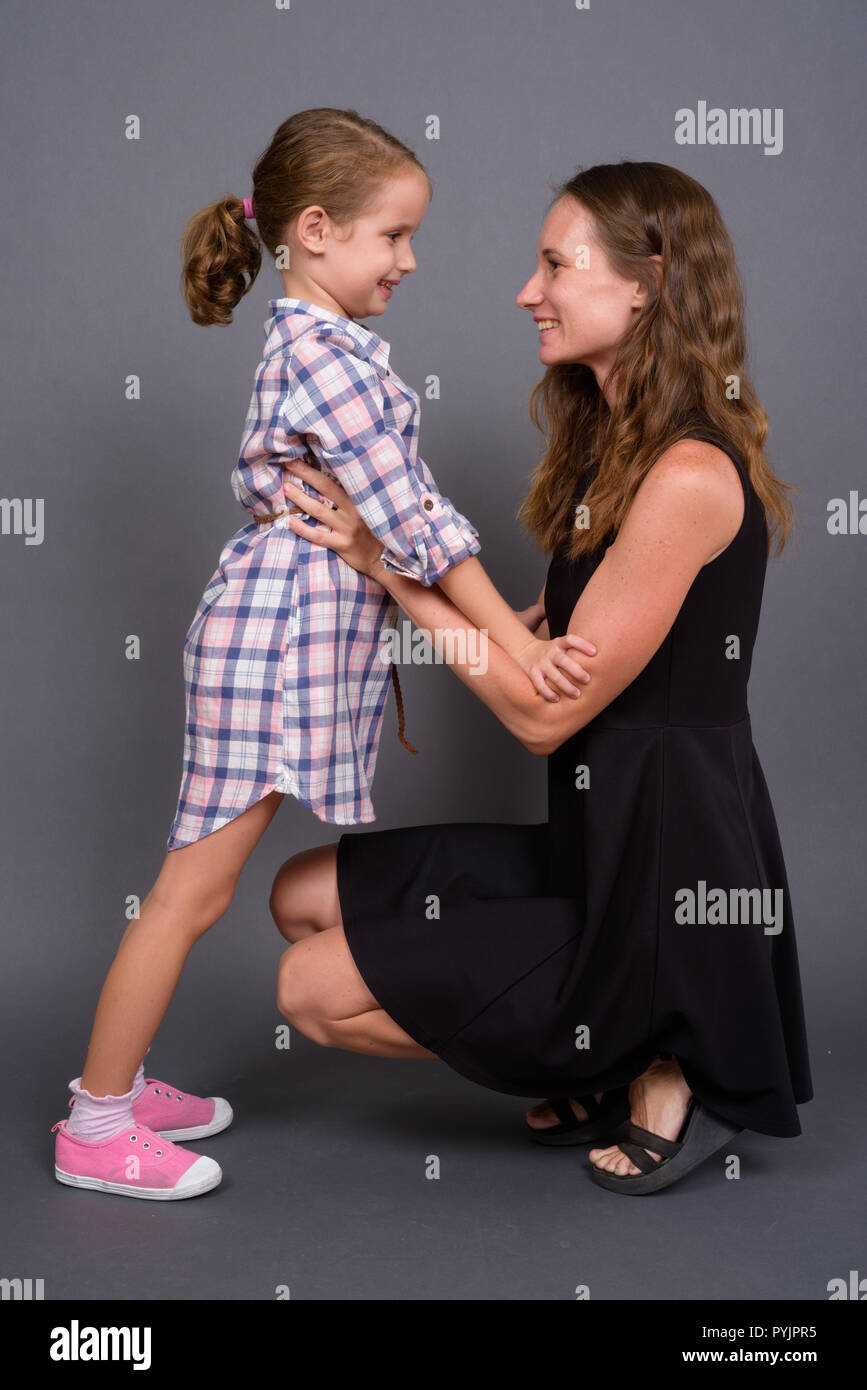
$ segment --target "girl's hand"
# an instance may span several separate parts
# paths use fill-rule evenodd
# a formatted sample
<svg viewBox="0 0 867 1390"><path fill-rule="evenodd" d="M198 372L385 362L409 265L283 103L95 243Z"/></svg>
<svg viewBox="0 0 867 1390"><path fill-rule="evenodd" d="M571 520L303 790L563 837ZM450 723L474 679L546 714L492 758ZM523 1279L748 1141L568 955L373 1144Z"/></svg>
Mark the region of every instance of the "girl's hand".
<svg viewBox="0 0 867 1390"><path fill-rule="evenodd" d="M348 495L337 482L302 460L292 460L286 467L287 475L284 479L283 490L287 505L297 505L323 524L313 527L296 515L288 515L285 522L296 533L339 554L352 568L373 578L383 548L382 544L362 519ZM319 497L313 497L291 481L290 472L315 488Z"/></svg>
<svg viewBox="0 0 867 1390"><path fill-rule="evenodd" d="M596 648L585 639L575 634L568 634L544 642L534 638L517 655L517 659L530 678L538 693L551 702L558 702L558 690L575 698L581 697L580 685L590 681L590 674L574 658L574 652L578 650L588 656L596 655Z"/></svg>

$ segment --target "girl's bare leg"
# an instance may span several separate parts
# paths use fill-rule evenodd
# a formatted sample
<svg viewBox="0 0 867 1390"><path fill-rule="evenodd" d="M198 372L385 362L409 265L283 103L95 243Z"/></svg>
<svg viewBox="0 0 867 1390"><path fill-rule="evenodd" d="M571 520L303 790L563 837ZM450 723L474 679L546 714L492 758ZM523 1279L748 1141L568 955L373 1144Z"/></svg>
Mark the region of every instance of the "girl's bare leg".
<svg viewBox="0 0 867 1390"><path fill-rule="evenodd" d="M99 998L81 1085L93 1095L125 1095L130 1090L137 1070L164 1017L189 952L196 941L223 916L231 903L238 877L284 796L274 790L226 825L190 845L168 852L154 885L141 904L139 917L128 924Z"/></svg>
<svg viewBox="0 0 867 1390"><path fill-rule="evenodd" d="M275 878L270 899L271 911L282 935L293 944L281 957L278 981L278 1009L301 1033L320 1044L372 1055L401 1058L437 1056L416 1042L387 1015L368 990L351 956L343 930L336 874L337 843L300 852L285 862Z"/></svg>

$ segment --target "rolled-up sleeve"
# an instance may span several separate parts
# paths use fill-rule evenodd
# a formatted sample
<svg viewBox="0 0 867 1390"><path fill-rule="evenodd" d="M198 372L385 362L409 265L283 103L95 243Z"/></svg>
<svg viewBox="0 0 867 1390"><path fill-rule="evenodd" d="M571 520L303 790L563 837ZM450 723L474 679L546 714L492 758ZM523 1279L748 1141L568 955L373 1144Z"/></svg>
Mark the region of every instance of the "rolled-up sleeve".
<svg viewBox="0 0 867 1390"><path fill-rule="evenodd" d="M323 471L332 475L349 496L365 523L383 544L382 564L429 587L452 567L480 551L477 529L438 492L432 475L399 430L387 427L384 420L385 398L381 379L374 364L314 334L297 342L292 353L291 386L282 408L286 432L301 435Z"/></svg>

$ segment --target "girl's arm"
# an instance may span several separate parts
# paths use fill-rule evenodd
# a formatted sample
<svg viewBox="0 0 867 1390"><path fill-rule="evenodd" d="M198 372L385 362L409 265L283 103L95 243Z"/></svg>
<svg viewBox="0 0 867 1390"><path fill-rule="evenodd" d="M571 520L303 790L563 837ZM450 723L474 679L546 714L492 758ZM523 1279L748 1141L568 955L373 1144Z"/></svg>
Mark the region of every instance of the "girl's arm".
<svg viewBox="0 0 867 1390"><path fill-rule="evenodd" d="M299 534L329 547L384 586L418 627L463 632L465 640L448 645L449 667L529 751L544 757L586 725L635 679L664 641L700 568L727 546L737 533L743 518L744 496L735 467L722 451L702 441L682 440L667 449L642 481L618 533L580 595L569 623L569 633L589 633L598 650L593 662L593 679L580 701L548 702L530 685L520 667L495 644L489 645L487 671L460 656L461 651L478 651L479 630L443 595L390 572L371 550L371 541L329 480L323 480L323 491L339 510L329 521L329 503L310 502L312 513L334 529L311 528L294 515L287 522ZM286 492L292 502L304 495L287 480Z"/></svg>
<svg viewBox="0 0 867 1390"><path fill-rule="evenodd" d="M481 562L473 557L460 561L440 576L437 582L444 593L477 628L487 630L489 636L522 666L533 679L534 666L538 673L552 674L551 667L544 664L546 655L545 643L550 640L546 620L528 636L528 625L505 600L487 574ZM417 468L426 485L437 495L436 483L425 461L419 456L417 460ZM564 670L572 666L579 679L590 679L581 666L566 661L559 669ZM568 681L559 681L558 688L579 694ZM536 679L534 683L541 693L549 698L548 687Z"/></svg>
<svg viewBox="0 0 867 1390"><path fill-rule="evenodd" d="M477 559L469 558L450 570L439 579L439 587L461 612L479 628L487 629L489 636L528 672L539 655L539 648L544 645L542 638L547 638L547 623L544 633L529 634L526 626L503 598Z"/></svg>
<svg viewBox="0 0 867 1390"><path fill-rule="evenodd" d="M542 697L554 703L557 689L577 698L590 675L568 653L579 645L567 638L544 641L533 635L496 590L479 562L472 559L480 549L477 529L438 491L430 471L401 433L385 424L386 410L383 381L375 364L356 354L342 338L322 329L303 334L293 345L288 361L278 356L270 360L271 386L279 405L275 417L286 439L299 440L283 450L284 465L293 472L300 450L307 449L321 465L320 474L333 474L380 545L378 558L386 569L429 587L439 581L458 607L519 662ZM297 470L307 483L313 480Z"/></svg>
<svg viewBox="0 0 867 1390"><path fill-rule="evenodd" d="M312 455L320 470L303 474L305 482L316 488L316 477L333 475L379 543L379 557L386 568L429 587L451 568L480 551L477 529L432 485L426 485L430 474L415 467L414 443L386 423L385 389L379 369L344 338L323 329L305 333L293 344L289 360L278 359L278 369L283 372L282 395L276 421L289 442L281 451L284 467L291 472L304 453ZM305 506L306 492L297 502Z"/></svg>

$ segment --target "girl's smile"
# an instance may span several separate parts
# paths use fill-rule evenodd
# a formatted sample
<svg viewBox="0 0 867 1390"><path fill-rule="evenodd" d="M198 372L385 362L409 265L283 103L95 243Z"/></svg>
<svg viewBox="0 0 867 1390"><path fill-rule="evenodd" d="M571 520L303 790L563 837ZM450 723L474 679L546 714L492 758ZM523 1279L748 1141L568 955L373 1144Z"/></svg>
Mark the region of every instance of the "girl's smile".
<svg viewBox="0 0 867 1390"><path fill-rule="evenodd" d="M292 268L281 271L286 295L315 303L355 321L383 314L399 282L417 268L411 242L424 218L430 199L430 185L415 169L392 179L382 190L377 204L365 215L356 219L349 232L331 221L318 204L304 210L287 239L292 247Z"/></svg>

